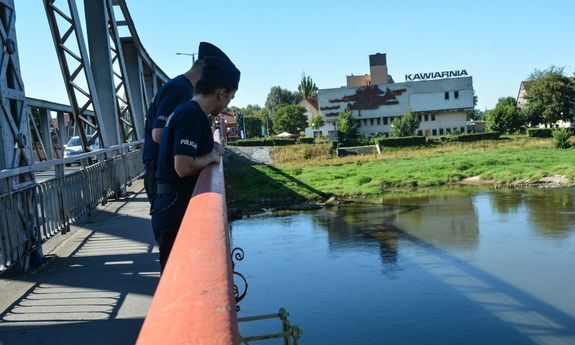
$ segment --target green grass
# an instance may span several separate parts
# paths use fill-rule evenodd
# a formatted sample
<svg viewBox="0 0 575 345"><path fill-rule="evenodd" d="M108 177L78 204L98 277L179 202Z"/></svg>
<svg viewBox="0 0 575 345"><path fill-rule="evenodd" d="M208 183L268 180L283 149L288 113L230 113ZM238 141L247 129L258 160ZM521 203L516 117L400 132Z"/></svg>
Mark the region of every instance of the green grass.
<svg viewBox="0 0 575 345"><path fill-rule="evenodd" d="M560 150L554 149L552 139L537 139L522 137L512 137L504 140L469 143L453 143L434 147L385 150L381 156L368 155L339 158L330 157L323 148L315 150L319 155L311 158L303 158L303 148L296 146L277 148L282 151L274 151L274 158L279 161L271 166L264 165L244 167L226 166L226 182L233 187L228 194L233 198L292 198L315 199L326 195L349 196L365 195L375 197L391 191L417 189L449 185L470 177L478 176L483 180L501 184L526 183L533 182L545 176L556 175L564 175L572 182L575 177L575 149Z"/></svg>

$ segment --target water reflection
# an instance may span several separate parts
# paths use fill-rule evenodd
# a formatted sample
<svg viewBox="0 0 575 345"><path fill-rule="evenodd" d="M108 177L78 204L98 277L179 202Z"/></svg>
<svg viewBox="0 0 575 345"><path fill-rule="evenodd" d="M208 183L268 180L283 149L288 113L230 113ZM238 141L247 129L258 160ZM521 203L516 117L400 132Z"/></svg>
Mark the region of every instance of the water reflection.
<svg viewBox="0 0 575 345"><path fill-rule="evenodd" d="M313 344L501 344L575 344L575 292L564 287L575 285L575 251L575 190L534 190L530 191L501 191L468 195L407 198L385 205L356 205L265 219L244 220L234 223L234 244L243 247L249 255L242 270L249 275L251 292L241 309L249 314L266 313L283 305L291 312L294 322L304 329L302 343Z"/></svg>

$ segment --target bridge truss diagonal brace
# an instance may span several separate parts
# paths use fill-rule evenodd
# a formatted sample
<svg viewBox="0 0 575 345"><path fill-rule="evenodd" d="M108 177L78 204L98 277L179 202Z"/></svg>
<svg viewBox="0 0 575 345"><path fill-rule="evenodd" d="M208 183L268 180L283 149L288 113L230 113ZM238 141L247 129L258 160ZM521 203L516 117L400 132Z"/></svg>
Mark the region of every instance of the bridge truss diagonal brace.
<svg viewBox="0 0 575 345"><path fill-rule="evenodd" d="M66 16L64 11L57 7L56 0L43 0L48 20L66 89L72 109L72 113L84 151L90 151L89 145L95 140L93 139L89 143L85 132L90 128L94 129L94 136L101 138L100 146L109 147L111 142L109 135L116 133L107 127L108 123L104 119L100 100L98 96L93 74L93 70L90 62L75 0L67 0L70 16ZM73 32L78 52L80 66L72 74L67 58L74 49L66 46ZM89 90L82 90L73 80L83 72ZM63 18L71 25L62 36L57 18ZM87 111L90 104L94 109L94 117L88 116ZM82 96L88 99L86 103L81 105L78 98Z"/></svg>
<svg viewBox="0 0 575 345"><path fill-rule="evenodd" d="M31 140L29 123L23 82L21 77L15 25L16 18L14 0L0 0L0 37L3 48L0 53L0 170L25 167L32 164ZM33 183L33 174L27 173L0 182L0 190L18 190Z"/></svg>

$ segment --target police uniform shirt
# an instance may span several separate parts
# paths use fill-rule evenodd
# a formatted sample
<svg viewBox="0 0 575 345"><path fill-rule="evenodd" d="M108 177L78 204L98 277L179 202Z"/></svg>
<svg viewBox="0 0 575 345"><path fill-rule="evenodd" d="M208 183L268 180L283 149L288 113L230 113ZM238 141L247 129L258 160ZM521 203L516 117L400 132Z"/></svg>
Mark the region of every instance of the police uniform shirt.
<svg viewBox="0 0 575 345"><path fill-rule="evenodd" d="M193 86L187 77L182 74L170 80L161 87L150 106L145 121L145 139L143 151L143 162L158 160L159 144L153 141L152 134L152 130L158 128L164 128L164 127L169 116L177 106L193 98L194 90Z"/></svg>
<svg viewBox="0 0 575 345"><path fill-rule="evenodd" d="M174 185L185 185L185 189L191 188L193 190L198 176L196 175L184 178L179 177L176 172L174 166L174 159L175 155L184 155L194 157L200 156L208 153L212 151L214 146L213 134L211 128L211 124L207 116L196 101L189 101L177 107L173 114L170 117L164 129L160 146L160 150L158 160L158 168L156 176L158 184L167 183Z"/></svg>

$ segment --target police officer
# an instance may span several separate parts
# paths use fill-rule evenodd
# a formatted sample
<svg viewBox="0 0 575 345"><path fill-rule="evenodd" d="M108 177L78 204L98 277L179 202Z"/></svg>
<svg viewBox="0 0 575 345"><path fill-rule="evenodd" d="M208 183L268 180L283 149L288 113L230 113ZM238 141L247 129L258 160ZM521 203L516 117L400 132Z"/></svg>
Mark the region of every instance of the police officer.
<svg viewBox="0 0 575 345"><path fill-rule="evenodd" d="M188 71L166 82L160 89L155 96L153 101L150 105L145 122L145 139L143 151L143 160L145 167L144 185L149 201L152 202L156 187L155 174L157 169L157 165L159 145L164 127L168 117L178 105L191 99L194 94L194 87L200 76L205 57L210 56L215 56L229 61L229 58L216 46L207 42L201 42L198 49L198 59Z"/></svg>
<svg viewBox="0 0 575 345"><path fill-rule="evenodd" d="M157 180L157 193L154 200L152 211L152 224L156 238L160 248L160 262L163 271L197 181L200 170L212 163L219 163L224 150L219 144L214 142L209 115L216 116L227 107L229 103L234 97L239 84L240 72L231 61L216 57L206 57L200 78L195 87L195 95L193 99L178 106L170 116L164 128L159 150L158 167L156 176Z"/></svg>

